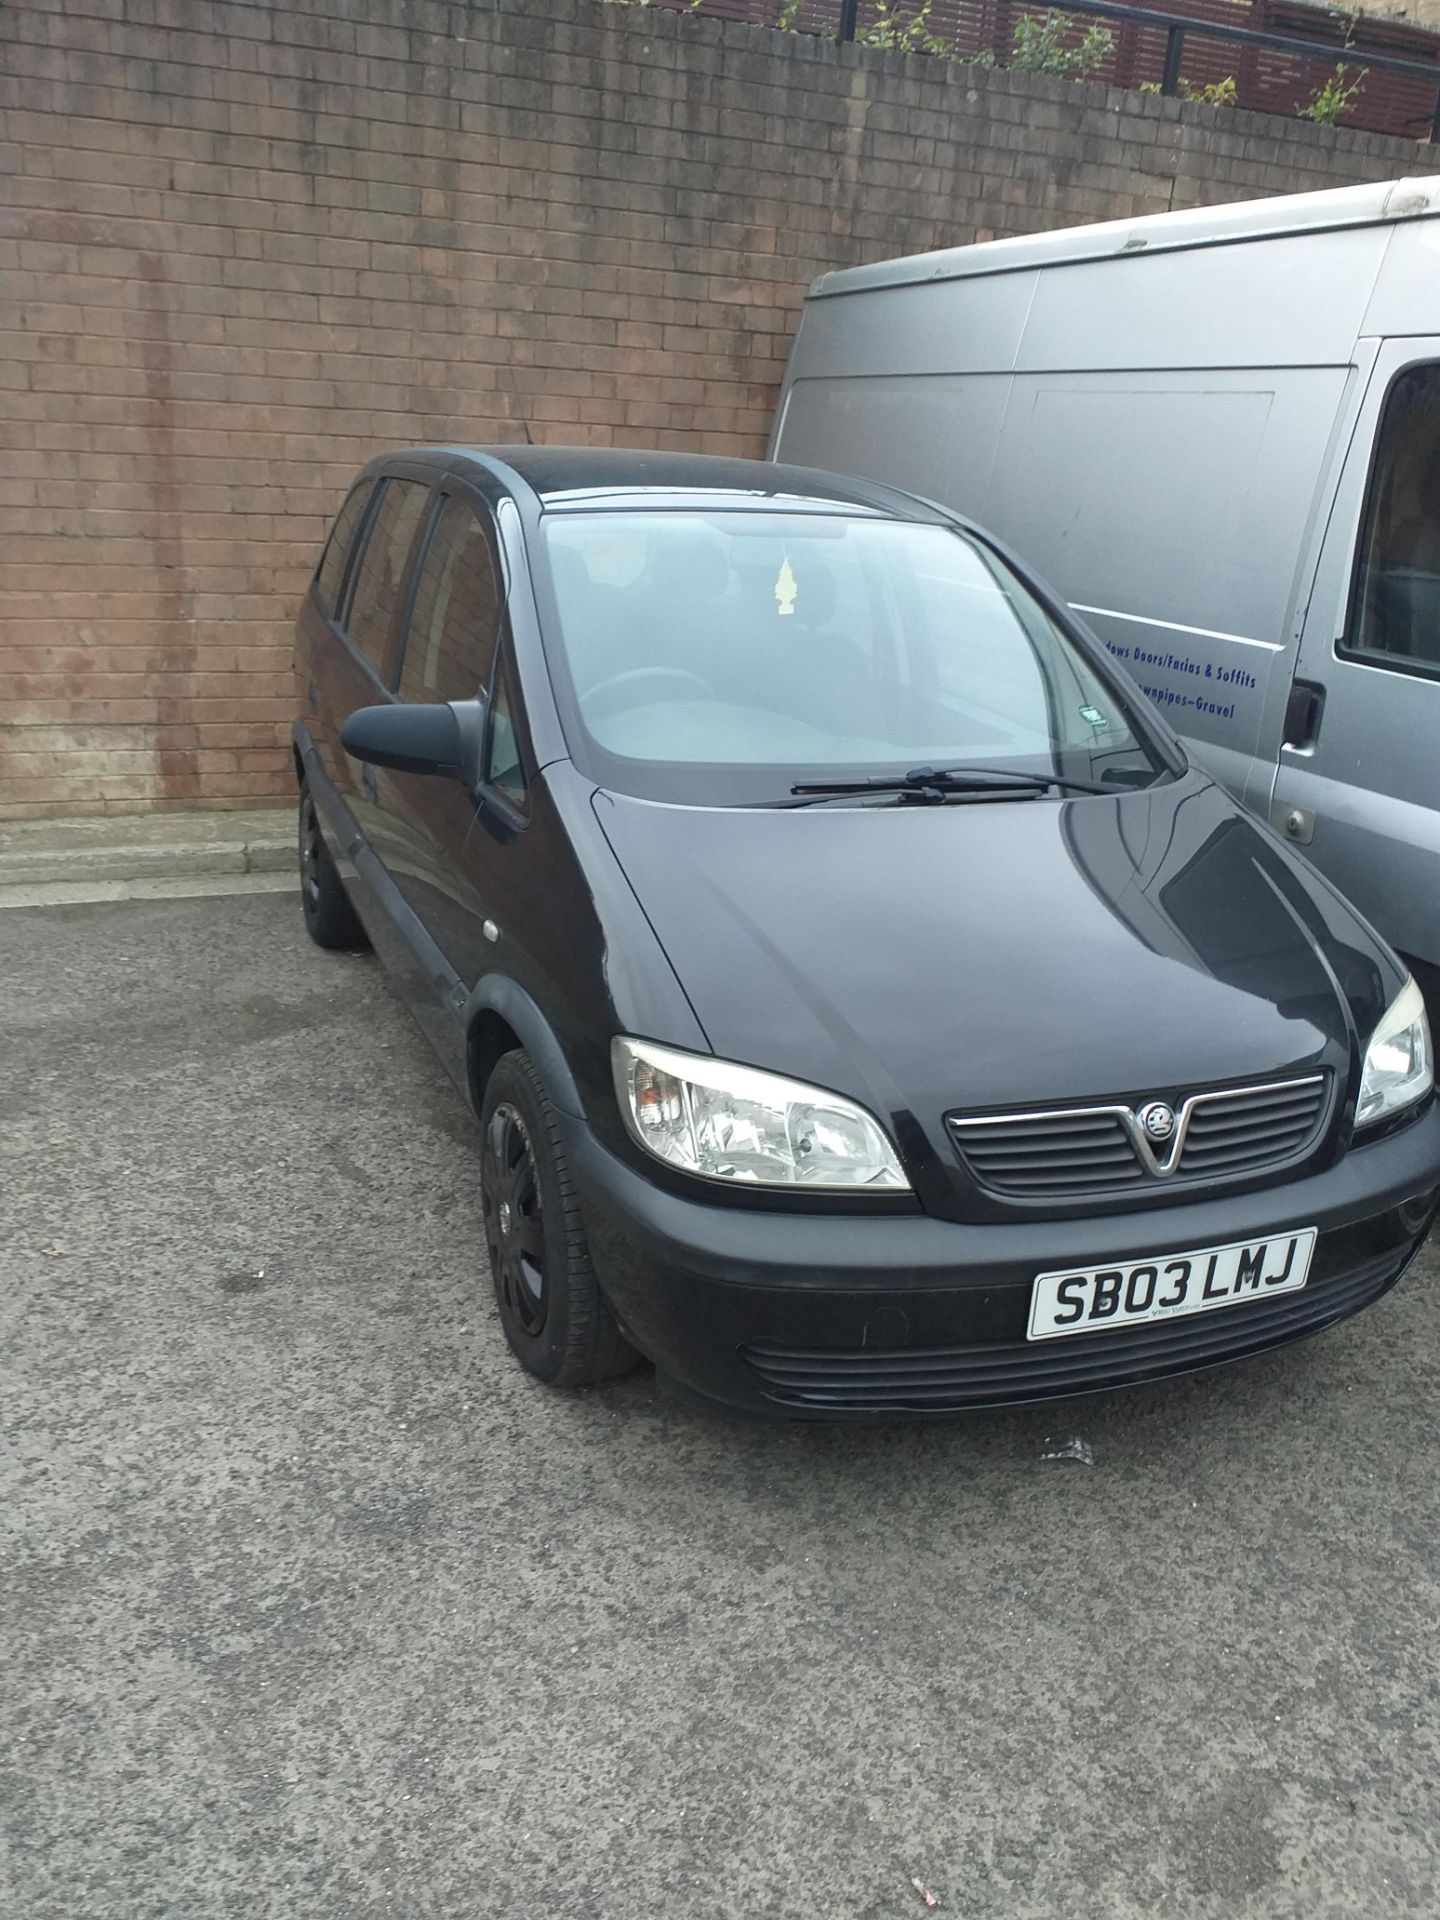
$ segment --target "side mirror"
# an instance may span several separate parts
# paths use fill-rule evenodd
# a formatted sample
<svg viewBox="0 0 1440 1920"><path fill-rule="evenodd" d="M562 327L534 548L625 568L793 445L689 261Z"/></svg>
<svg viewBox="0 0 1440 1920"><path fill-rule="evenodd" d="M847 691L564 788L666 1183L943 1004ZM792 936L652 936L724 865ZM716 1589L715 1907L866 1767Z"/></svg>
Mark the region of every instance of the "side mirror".
<svg viewBox="0 0 1440 1920"><path fill-rule="evenodd" d="M345 752L363 762L414 774L448 777L475 782L483 733L483 701L476 700L443 704L389 704L359 708L344 721L339 735Z"/></svg>

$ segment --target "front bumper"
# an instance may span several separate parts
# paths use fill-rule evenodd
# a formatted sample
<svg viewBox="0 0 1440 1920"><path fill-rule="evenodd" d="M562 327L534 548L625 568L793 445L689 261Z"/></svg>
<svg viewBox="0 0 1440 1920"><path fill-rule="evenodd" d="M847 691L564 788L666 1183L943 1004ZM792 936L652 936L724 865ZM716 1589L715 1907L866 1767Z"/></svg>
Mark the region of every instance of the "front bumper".
<svg viewBox="0 0 1440 1920"><path fill-rule="evenodd" d="M917 1214L855 1215L792 1214L691 1200L661 1189L607 1152L581 1122L559 1116L600 1282L633 1343L655 1363L664 1383L685 1399L762 1416L816 1418L951 1412L1058 1398L1187 1373L1287 1343L1336 1323L1376 1299L1398 1280L1427 1234L1440 1199L1440 1103L1389 1139L1351 1151L1336 1168L1263 1191L1199 1200L1106 1219L966 1225ZM1170 1250L1273 1237L1308 1225L1320 1230L1311 1272L1303 1290L1191 1317L1031 1344L1024 1339L1032 1282L1041 1271L1127 1263Z"/></svg>

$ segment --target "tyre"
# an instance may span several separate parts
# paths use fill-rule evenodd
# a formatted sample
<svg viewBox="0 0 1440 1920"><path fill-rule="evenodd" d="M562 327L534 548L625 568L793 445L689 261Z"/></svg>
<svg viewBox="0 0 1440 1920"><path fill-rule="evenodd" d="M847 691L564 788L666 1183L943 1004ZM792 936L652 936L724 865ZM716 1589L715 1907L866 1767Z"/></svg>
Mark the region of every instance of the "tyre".
<svg viewBox="0 0 1440 1920"><path fill-rule="evenodd" d="M299 797L299 851L302 906L307 930L314 941L325 949L354 949L369 946L368 938L349 900L320 829L314 801L307 784L302 784Z"/></svg>
<svg viewBox="0 0 1440 1920"><path fill-rule="evenodd" d="M550 1385L570 1388L625 1374L638 1359L616 1324L594 1275L577 1201L549 1099L528 1055L518 1050L505 1055L493 1070L481 1106L481 1190L486 1242L501 1324L512 1351L531 1374Z"/></svg>

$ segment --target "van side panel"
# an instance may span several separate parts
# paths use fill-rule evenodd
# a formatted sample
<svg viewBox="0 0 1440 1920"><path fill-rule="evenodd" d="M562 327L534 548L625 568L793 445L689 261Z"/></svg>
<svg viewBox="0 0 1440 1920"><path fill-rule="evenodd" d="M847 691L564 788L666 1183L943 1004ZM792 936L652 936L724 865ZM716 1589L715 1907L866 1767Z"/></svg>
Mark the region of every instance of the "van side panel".
<svg viewBox="0 0 1440 1920"><path fill-rule="evenodd" d="M1018 365L1021 370L1109 370L1326 364L1349 360L1392 229L1378 227L1078 263L1041 271L1022 337ZM983 289L986 280L972 280L965 285Z"/></svg>
<svg viewBox="0 0 1440 1920"><path fill-rule="evenodd" d="M1240 371L1019 376L980 521L1002 531L1092 626L1216 775L1251 804L1265 805L1270 779L1251 765L1258 756L1271 761L1279 741L1264 734L1267 697L1276 678L1287 685L1292 671L1297 565L1332 422L1344 391L1348 369L1304 367Z"/></svg>
<svg viewBox="0 0 1440 1920"><path fill-rule="evenodd" d="M1039 275L1030 272L998 275L979 281L946 281L808 301L791 363L805 378L850 377L873 374L1004 372L1013 368Z"/></svg>
<svg viewBox="0 0 1440 1920"><path fill-rule="evenodd" d="M1082 615L1227 786L1262 810L1266 809L1284 694L1292 671L1298 555L1305 547L1316 485L1349 370L1342 366L1217 372L796 378L790 389L782 434L785 458L906 486L952 505L1010 541Z"/></svg>
<svg viewBox="0 0 1440 1920"><path fill-rule="evenodd" d="M894 484L938 500L984 524L991 474L999 444L1011 383L1010 375L950 375L798 379L788 390L781 426L785 460Z"/></svg>

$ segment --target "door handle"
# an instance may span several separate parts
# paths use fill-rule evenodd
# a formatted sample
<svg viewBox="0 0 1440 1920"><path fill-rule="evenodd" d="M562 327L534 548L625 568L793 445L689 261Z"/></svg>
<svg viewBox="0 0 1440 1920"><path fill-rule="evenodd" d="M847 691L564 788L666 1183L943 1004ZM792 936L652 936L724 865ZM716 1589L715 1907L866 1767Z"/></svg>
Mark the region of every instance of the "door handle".
<svg viewBox="0 0 1440 1920"><path fill-rule="evenodd" d="M1282 737L1283 745L1292 750L1303 751L1313 747L1318 736L1325 703L1325 689L1317 683L1296 679L1292 684L1287 704Z"/></svg>

